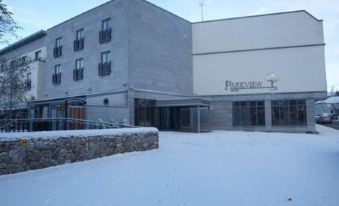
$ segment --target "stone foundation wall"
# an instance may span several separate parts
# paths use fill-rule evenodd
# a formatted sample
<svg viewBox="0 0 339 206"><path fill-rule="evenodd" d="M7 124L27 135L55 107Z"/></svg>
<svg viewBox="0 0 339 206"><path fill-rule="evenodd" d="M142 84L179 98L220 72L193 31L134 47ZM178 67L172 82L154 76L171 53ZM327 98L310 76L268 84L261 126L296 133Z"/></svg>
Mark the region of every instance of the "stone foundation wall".
<svg viewBox="0 0 339 206"><path fill-rule="evenodd" d="M138 128L134 129L126 129L106 130L76 131L50 132L25 133L7 134L0 134L0 175L16 173L30 170L44 168L69 163L93 159L112 155L122 153L151 150L159 147L159 139L158 130L154 129L145 129Z"/></svg>

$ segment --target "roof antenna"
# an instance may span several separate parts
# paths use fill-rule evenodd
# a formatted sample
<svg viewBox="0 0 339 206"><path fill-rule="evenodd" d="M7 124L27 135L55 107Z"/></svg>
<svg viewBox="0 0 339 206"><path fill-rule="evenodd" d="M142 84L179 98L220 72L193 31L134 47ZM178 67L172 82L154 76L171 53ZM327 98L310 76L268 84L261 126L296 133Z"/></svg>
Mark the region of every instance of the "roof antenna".
<svg viewBox="0 0 339 206"><path fill-rule="evenodd" d="M203 23L204 19L204 7L206 4L206 0L200 0L199 4L201 8L201 20Z"/></svg>

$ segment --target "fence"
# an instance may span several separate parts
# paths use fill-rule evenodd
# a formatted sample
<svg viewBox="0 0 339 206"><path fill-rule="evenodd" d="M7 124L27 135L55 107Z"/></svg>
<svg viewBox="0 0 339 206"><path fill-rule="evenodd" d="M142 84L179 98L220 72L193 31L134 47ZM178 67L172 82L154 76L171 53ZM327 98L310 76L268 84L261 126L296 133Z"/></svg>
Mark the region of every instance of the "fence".
<svg viewBox="0 0 339 206"><path fill-rule="evenodd" d="M61 118L53 119L50 118L46 119L20 119L0 120L0 132L24 132L43 131L66 130L78 130L99 129L125 128L134 128L135 126L113 122L94 121L78 119L65 118Z"/></svg>

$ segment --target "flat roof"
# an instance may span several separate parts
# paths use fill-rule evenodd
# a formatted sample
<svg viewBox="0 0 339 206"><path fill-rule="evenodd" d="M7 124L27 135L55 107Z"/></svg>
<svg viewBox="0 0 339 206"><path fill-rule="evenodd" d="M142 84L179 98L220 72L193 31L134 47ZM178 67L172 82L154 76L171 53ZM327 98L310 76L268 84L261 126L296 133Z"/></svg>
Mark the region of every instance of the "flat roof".
<svg viewBox="0 0 339 206"><path fill-rule="evenodd" d="M41 30L20 40L0 50L0 55L3 55L24 45L36 40L40 38L45 36L47 31Z"/></svg>

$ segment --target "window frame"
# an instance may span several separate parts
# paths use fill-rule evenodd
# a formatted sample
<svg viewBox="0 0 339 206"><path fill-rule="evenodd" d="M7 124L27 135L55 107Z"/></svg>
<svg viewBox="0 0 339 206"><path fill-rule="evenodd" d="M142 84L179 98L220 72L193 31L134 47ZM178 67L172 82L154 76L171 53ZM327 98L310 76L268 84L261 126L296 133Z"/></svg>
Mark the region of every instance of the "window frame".
<svg viewBox="0 0 339 206"><path fill-rule="evenodd" d="M59 37L55 39L55 47L61 47L62 45L62 37Z"/></svg>
<svg viewBox="0 0 339 206"><path fill-rule="evenodd" d="M80 28L82 29L78 29L76 32L76 40L79 40L84 39L84 28Z"/></svg>
<svg viewBox="0 0 339 206"><path fill-rule="evenodd" d="M307 106L306 99L291 99L289 100L275 100L271 102L271 107L272 115L271 113L272 121L272 126L307 126Z"/></svg>
<svg viewBox="0 0 339 206"><path fill-rule="evenodd" d="M61 74L61 64L58 64L54 66L54 74Z"/></svg>
<svg viewBox="0 0 339 206"><path fill-rule="evenodd" d="M257 101L236 101L232 102L232 106L233 126L236 127L263 127L266 125L265 108L265 101L263 100L259 100Z"/></svg>
<svg viewBox="0 0 339 206"><path fill-rule="evenodd" d="M41 58L40 55L42 52L43 51L39 50L35 52L35 60L39 60Z"/></svg>
<svg viewBox="0 0 339 206"><path fill-rule="evenodd" d="M100 61L102 64L109 63L111 63L112 60L111 51L104 51L106 52L101 52ZM105 58L105 62L104 60Z"/></svg>
<svg viewBox="0 0 339 206"><path fill-rule="evenodd" d="M106 18L108 19L105 19L101 21L101 30L104 31L108 30L112 28L112 19L110 18Z"/></svg>
<svg viewBox="0 0 339 206"><path fill-rule="evenodd" d="M80 59L76 59L75 62L75 69L79 70L84 68L84 59L82 58L78 58Z"/></svg>

